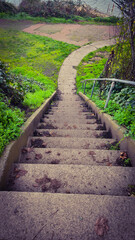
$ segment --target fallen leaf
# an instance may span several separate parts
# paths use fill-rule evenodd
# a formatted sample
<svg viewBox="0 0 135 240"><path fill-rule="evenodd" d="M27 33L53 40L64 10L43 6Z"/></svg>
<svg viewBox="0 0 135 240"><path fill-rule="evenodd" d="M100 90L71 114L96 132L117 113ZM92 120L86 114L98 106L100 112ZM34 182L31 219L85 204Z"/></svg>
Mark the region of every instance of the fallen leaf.
<svg viewBox="0 0 135 240"><path fill-rule="evenodd" d="M51 153L50 149L49 151L45 152L46 154L50 154Z"/></svg>
<svg viewBox="0 0 135 240"><path fill-rule="evenodd" d="M33 151L33 148L24 148L22 149L22 153L26 154L24 153L29 153Z"/></svg>
<svg viewBox="0 0 135 240"><path fill-rule="evenodd" d="M38 184L34 184L31 186L35 187L39 187L39 185Z"/></svg>
<svg viewBox="0 0 135 240"><path fill-rule="evenodd" d="M42 146L44 148L46 148L47 144L45 143L43 143Z"/></svg>
<svg viewBox="0 0 135 240"><path fill-rule="evenodd" d="M95 225L95 231L98 236L104 236L104 234L106 234L109 229L108 224L108 220L104 217L99 217L96 222Z"/></svg>
<svg viewBox="0 0 135 240"><path fill-rule="evenodd" d="M35 159L40 160L38 159L42 159L42 154L36 154L35 157Z"/></svg>

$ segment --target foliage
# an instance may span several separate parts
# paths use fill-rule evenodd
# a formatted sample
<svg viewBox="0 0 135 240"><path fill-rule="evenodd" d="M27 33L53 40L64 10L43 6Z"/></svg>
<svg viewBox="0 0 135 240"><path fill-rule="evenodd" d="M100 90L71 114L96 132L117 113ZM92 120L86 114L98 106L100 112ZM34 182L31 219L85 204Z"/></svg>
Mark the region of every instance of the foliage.
<svg viewBox="0 0 135 240"><path fill-rule="evenodd" d="M28 14L24 12L22 12L12 15L14 14L6 13L2 12L1 14L0 12L0 18L3 19L8 19L16 21L21 20L28 20L32 21L36 23L40 22L51 23L73 23L86 24L90 24L107 25L116 25L119 20L118 18L114 16L112 17L94 17L96 18L90 17L86 17L74 15L69 15L68 18L62 17L50 17L52 16L45 17L41 17L39 16L35 17Z"/></svg>
<svg viewBox="0 0 135 240"><path fill-rule="evenodd" d="M72 0L68 1L69 0L50 0L46 1L34 0L31 1L27 0L22 0L22 1L19 6L19 11L21 12L25 12L31 15L31 16L50 17L63 17L67 19L71 17L69 16L76 16L74 15L85 17L85 16L94 17L98 16L98 15L96 11L92 11L90 6L85 4L82 4L82 2L78 3Z"/></svg>
<svg viewBox="0 0 135 240"><path fill-rule="evenodd" d="M107 60L107 58L111 49L111 47L105 47L103 48L98 50L90 53L85 57L84 57L82 61L77 68L77 72L76 81L78 92L81 90L82 85L81 81L85 80L83 79L88 79L97 78L99 77L104 68L104 66ZM87 93L87 89L91 88L93 84L93 82L88 82L86 90Z"/></svg>
<svg viewBox="0 0 135 240"><path fill-rule="evenodd" d="M128 75L131 80L135 81L135 0L129 0L131 1L123 0L113 0L114 3L117 4L118 8L121 10L122 14L122 18L120 24L120 34L118 40L117 48L117 52L118 52L121 51L121 52L121 56L120 59L122 63L122 66L118 69L123 70L124 70L125 73L128 72ZM122 50L125 50L123 51L122 52L121 50L122 47L126 48ZM125 78L127 75L122 74ZM124 55L123 52L125 53L125 57ZM125 62L126 59L126 63Z"/></svg>
<svg viewBox="0 0 135 240"><path fill-rule="evenodd" d="M26 105L30 107L30 108L35 109L40 106L42 102L52 94L57 87L57 79L59 70L66 56L67 56L74 50L78 48L77 46L71 45L61 42L55 41L49 38L32 35L25 33L17 31L8 31L0 29L0 54L1 58L0 63L0 155L1 155L5 147L10 141L14 139L20 135L20 127L23 123L25 119L25 114L20 109L28 110L28 107L26 109ZM7 63L9 64L4 64L3 61Z"/></svg>
<svg viewBox="0 0 135 240"><path fill-rule="evenodd" d="M4 13L3 12L8 14L8 13L12 14L16 14L17 12L17 8L12 4L8 2L6 2L2 0L0 0L0 13Z"/></svg>
<svg viewBox="0 0 135 240"><path fill-rule="evenodd" d="M104 108L108 92L110 88L110 83L108 83L104 81L103 87L101 92L100 85L101 84L97 82L95 86L94 93L92 99L101 110L109 114L116 120L118 124L123 126L126 128L125 135L126 136L130 136L135 139L135 91L134 87L129 86L118 83L116 84L107 108L105 110ZM82 61L78 67L77 78L76 77L77 92L82 91L82 85L81 81L87 79L97 78L101 75L104 68L105 61L107 61L107 56L106 54L106 58L101 58L103 52L105 56L105 50L110 52L111 48L112 47L107 47L102 49L101 49L91 53L86 56ZM91 91L93 83L93 81L91 81L87 83L86 88L86 94L90 99L91 95ZM97 60L96 56L100 56L101 57Z"/></svg>
<svg viewBox="0 0 135 240"><path fill-rule="evenodd" d="M10 141L14 139L20 135L20 126L23 124L24 120L24 113L19 110L21 109L13 108L9 107L8 99L5 100L5 98L3 94L0 94L0 156L4 148Z"/></svg>
<svg viewBox="0 0 135 240"><path fill-rule="evenodd" d="M57 79L59 70L62 64L64 59L74 50L79 47L72 45L50 39L50 38L33 35L17 31L7 31L0 29L0 50L1 60L8 63L10 72L17 77L12 79L10 85L16 86L17 91L21 93L24 99L24 103L33 108L38 107L44 101L43 96L46 98L50 96L53 93L57 86ZM29 93L31 93L31 97L38 99L36 106L36 101L33 102L33 106L31 99L29 97Z"/></svg>

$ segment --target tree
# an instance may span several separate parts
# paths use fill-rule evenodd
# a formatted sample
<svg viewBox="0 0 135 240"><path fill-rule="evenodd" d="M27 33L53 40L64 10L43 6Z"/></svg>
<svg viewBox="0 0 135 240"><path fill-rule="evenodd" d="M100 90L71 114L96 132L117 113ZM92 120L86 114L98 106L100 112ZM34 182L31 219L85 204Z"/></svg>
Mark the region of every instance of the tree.
<svg viewBox="0 0 135 240"><path fill-rule="evenodd" d="M123 28L125 32L124 35L124 37L128 37L130 42L131 48L132 64L131 75L132 80L135 80L135 0L112 0L118 7L121 11L123 16L123 20L124 28Z"/></svg>

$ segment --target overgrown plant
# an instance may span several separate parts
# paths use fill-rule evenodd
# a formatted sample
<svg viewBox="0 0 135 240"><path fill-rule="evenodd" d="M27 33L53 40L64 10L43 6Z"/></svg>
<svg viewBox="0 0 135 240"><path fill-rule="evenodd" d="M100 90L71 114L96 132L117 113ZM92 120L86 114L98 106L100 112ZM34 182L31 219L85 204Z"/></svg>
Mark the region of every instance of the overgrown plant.
<svg viewBox="0 0 135 240"><path fill-rule="evenodd" d="M125 131L125 136L130 136L135 139L135 88L130 86L131 85L124 85L120 83L116 83L108 105L106 109L104 109L105 104L109 89L110 89L110 85L111 83L106 82L102 85L102 89L99 87L101 87L99 83L100 82L96 82L92 99L101 110L109 114L116 120L118 124L123 126L126 128ZM88 55L84 58L78 67L78 69L76 81L77 87L77 92L82 91L82 85L81 81L87 79L98 78L99 76L103 76L102 73L105 64L108 58L109 54L105 54L105 48L103 48ZM86 94L90 99L91 97L91 93L93 82L93 81L89 82L88 82L85 90ZM111 46L110 48L106 48L106 50L112 52ZM102 58L102 54L103 54L107 56ZM104 58L104 61L100 61L103 60Z"/></svg>

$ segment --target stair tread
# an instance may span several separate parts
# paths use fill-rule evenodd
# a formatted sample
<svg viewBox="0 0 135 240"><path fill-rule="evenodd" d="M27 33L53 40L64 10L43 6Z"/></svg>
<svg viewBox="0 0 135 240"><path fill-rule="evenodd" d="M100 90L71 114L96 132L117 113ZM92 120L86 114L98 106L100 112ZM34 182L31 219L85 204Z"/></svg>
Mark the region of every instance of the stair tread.
<svg viewBox="0 0 135 240"><path fill-rule="evenodd" d="M52 125L52 129L54 128L59 129L78 129L82 130L80 129L87 130L92 130L92 129L96 130L100 129L98 130L103 130L106 128L101 124L79 124L74 121L74 123L69 123L65 122L63 123L59 123L49 124ZM49 129L51 126L48 126L48 122L47 124L43 123L39 123L37 127L37 128L42 129L40 128L45 129Z"/></svg>
<svg viewBox="0 0 135 240"><path fill-rule="evenodd" d="M49 192L67 193L82 194L86 194L109 195L113 195L117 196L124 195L128 195L128 185L133 185L135 177L135 168L126 167L126 168L122 167L106 166L95 166L73 165L61 165L39 164L19 164L15 164L15 171L12 176L20 175L16 169L20 169L23 174L19 177L15 177L14 184L9 186L9 190L16 191L29 191L42 192L40 191ZM51 179L48 181L47 179Z"/></svg>
<svg viewBox="0 0 135 240"><path fill-rule="evenodd" d="M48 148L42 149L44 148L36 148L30 149L25 148L22 152L20 162L27 163L35 163L40 164L38 163L51 164L73 164L92 165L103 165L107 166L116 165L116 161L119 157L120 155L120 151L108 150L104 150L90 149L92 150L86 149L76 149Z"/></svg>
<svg viewBox="0 0 135 240"><path fill-rule="evenodd" d="M35 235L37 240L50 240L51 238L55 240L61 239L62 240L87 240L91 239L95 240L103 238L107 240L128 240L126 239L134 240L135 238L135 198L133 197L125 197L121 196L117 197L113 196L81 195L65 194L53 194L17 192L0 192L0 207L1 211L0 226L0 239L9 239L13 240L22 239L34 239ZM108 220L108 231L102 237L97 235L95 228L95 224L100 217L103 217ZM30 219L28 218L28 214L30 215Z"/></svg>
<svg viewBox="0 0 135 240"><path fill-rule="evenodd" d="M65 148L72 148L89 149L109 149L111 145L115 143L114 139L108 139L92 138L88 138L70 137L49 137L51 138L45 137L29 137L29 146L42 148L58 148L56 147Z"/></svg>
<svg viewBox="0 0 135 240"><path fill-rule="evenodd" d="M34 131L34 136L41 136L52 137L50 136L55 137L78 137L80 138L84 137L89 138L87 137L103 138L109 138L110 134L105 130L104 131L102 130L94 130L96 131L90 130L81 130L77 129L79 130L74 129L76 130L71 129L73 130L68 129L70 130L60 129L36 129L35 133Z"/></svg>

